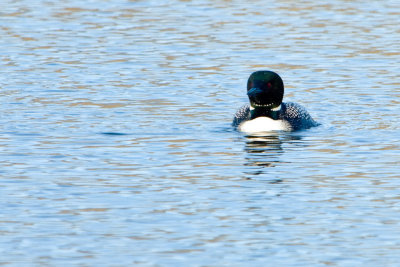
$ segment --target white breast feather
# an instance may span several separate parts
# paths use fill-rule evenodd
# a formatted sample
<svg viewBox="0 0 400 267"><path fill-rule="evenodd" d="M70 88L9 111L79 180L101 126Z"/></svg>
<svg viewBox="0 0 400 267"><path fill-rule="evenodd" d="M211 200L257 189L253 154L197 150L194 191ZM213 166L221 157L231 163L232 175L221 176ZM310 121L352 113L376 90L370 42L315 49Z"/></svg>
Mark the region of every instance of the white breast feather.
<svg viewBox="0 0 400 267"><path fill-rule="evenodd" d="M290 124L285 121L281 120L274 120L270 118L266 117L258 117L252 120L246 121L239 125L238 129L243 132L250 133L264 132L275 131L283 130L284 131L290 131L291 129Z"/></svg>

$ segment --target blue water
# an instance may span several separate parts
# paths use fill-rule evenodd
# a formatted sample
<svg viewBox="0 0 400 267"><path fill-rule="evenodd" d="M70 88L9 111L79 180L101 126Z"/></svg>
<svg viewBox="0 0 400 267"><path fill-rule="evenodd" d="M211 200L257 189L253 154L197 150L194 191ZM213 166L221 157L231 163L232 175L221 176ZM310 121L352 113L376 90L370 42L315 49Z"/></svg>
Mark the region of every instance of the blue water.
<svg viewBox="0 0 400 267"><path fill-rule="evenodd" d="M0 234L0 264L7 266L358 266L398 266L400 248L399 95L400 53L398 19L400 8L396 1L374 1L367 4L359 1L307 2L278 1L246 3L219 1L69 1L23 1L4 1L0 15ZM230 125L235 111L246 102L246 81L251 72L266 68L279 73L285 82L285 100L302 104L321 126L300 132L276 132L263 136L247 136L232 129Z"/></svg>

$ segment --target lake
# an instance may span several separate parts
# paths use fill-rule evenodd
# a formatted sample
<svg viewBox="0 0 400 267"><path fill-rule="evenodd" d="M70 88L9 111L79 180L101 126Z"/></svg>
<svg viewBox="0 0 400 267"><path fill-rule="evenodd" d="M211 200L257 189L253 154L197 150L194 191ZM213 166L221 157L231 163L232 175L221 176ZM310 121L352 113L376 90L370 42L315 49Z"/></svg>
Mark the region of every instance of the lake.
<svg viewBox="0 0 400 267"><path fill-rule="evenodd" d="M400 54L399 5L397 1L298 1L135 1L110 0L106 1L16 1L4 0L0 12L0 103L0 264L6 266L395 266L400 262L400 156L399 152ZM284 100L302 104L321 126L297 132L273 132L258 136L249 136L232 129L231 124L235 111L248 101L246 94L247 77L255 70L271 70L280 74L285 84Z"/></svg>

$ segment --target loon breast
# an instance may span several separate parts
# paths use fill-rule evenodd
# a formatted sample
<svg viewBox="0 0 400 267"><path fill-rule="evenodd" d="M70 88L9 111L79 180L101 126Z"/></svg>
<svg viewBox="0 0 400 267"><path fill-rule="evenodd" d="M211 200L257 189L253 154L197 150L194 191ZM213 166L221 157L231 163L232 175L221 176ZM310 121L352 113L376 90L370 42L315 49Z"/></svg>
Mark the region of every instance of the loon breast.
<svg viewBox="0 0 400 267"><path fill-rule="evenodd" d="M257 117L256 119L250 120L245 121L239 125L238 129L243 132L250 133L264 132L273 131L288 131L292 130L290 125L287 121L283 120L274 120L270 118L266 117Z"/></svg>

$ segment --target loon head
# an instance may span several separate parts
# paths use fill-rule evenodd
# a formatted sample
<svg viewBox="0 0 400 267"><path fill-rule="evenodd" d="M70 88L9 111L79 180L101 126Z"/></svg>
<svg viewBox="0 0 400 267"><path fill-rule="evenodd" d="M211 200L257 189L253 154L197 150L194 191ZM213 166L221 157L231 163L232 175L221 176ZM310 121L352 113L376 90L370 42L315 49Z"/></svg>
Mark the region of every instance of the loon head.
<svg viewBox="0 0 400 267"><path fill-rule="evenodd" d="M279 108L282 102L284 91L284 85L282 80L280 76L274 72L270 71L256 71L250 75L247 85L247 94L249 98L251 107L253 109L260 108L269 110L273 110Z"/></svg>

